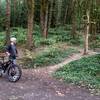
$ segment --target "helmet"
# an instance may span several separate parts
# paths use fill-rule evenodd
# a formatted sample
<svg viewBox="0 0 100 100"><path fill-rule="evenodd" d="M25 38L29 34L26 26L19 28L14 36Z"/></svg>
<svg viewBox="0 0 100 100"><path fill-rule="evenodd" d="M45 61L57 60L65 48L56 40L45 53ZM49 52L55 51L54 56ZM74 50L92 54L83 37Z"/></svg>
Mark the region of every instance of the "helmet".
<svg viewBox="0 0 100 100"><path fill-rule="evenodd" d="M13 37L11 38L10 39L11 43L12 42L16 41L16 39L17 38Z"/></svg>

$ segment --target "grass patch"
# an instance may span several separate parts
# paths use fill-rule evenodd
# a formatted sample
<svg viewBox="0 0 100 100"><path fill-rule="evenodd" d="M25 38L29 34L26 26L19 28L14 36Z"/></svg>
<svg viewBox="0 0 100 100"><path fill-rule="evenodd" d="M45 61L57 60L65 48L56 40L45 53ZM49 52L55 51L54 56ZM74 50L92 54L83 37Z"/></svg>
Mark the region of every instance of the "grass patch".
<svg viewBox="0 0 100 100"><path fill-rule="evenodd" d="M80 45L84 42L83 41L82 35L78 34L77 35L74 40L73 37L71 35L71 31L69 30L67 30L62 27L61 28L57 28L51 29L49 31L49 37L52 37L53 35L53 39L57 41L55 42L66 42L71 45Z"/></svg>
<svg viewBox="0 0 100 100"><path fill-rule="evenodd" d="M89 88L98 89L100 92L100 54L97 55L89 57L85 58L87 57L85 57L79 60L75 61L72 62L66 65L62 68L57 71L54 75L56 78L62 79L66 81L67 82L76 84L88 86Z"/></svg>
<svg viewBox="0 0 100 100"><path fill-rule="evenodd" d="M27 69L28 67L31 68L35 68L33 67L37 68L35 67L41 67L45 66L52 65L59 63L65 59L67 57L74 53L77 53L79 51L73 48L69 48L65 49L64 48L62 49L54 47L49 47L51 48L48 48L42 52L41 52L31 59L29 58L24 58L24 63L26 67L27 65Z"/></svg>
<svg viewBox="0 0 100 100"><path fill-rule="evenodd" d="M52 45L56 43L56 40L53 38L48 38L46 39L42 37L34 36L35 38L34 39L35 43L35 47L46 46Z"/></svg>

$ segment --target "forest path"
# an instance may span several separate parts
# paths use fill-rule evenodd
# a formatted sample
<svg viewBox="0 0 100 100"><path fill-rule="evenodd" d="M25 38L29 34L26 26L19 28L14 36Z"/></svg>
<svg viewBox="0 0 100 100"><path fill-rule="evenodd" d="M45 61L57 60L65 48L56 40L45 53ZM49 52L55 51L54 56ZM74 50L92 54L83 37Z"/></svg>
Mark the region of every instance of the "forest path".
<svg viewBox="0 0 100 100"><path fill-rule="evenodd" d="M23 73L22 77L19 82L15 83L11 83L4 79L5 78L0 78L0 100L100 100L100 96L95 96L89 92L86 88L78 87L80 86L75 86L71 84L66 84L62 82L64 81L57 80L52 77L52 73L56 71L58 69L64 65L65 65L74 60L81 59L79 58L83 57L82 53L78 53L80 54L74 54L67 59L63 62L59 64L53 66L43 67L45 68L31 69L23 69ZM95 54L94 52L90 52L89 55L91 55Z"/></svg>

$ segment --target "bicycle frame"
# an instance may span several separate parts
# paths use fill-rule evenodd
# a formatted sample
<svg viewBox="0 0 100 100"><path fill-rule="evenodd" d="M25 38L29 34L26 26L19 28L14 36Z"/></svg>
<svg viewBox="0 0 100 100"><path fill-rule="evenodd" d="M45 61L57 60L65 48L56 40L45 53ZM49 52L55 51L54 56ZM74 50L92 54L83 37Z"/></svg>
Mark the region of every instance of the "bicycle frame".
<svg viewBox="0 0 100 100"><path fill-rule="evenodd" d="M4 57L3 59L2 66L1 64L3 71L4 69L4 73L5 73L7 69L13 65L13 61L11 60L10 60L6 62L4 62Z"/></svg>
<svg viewBox="0 0 100 100"><path fill-rule="evenodd" d="M7 56L0 56L1 59L2 57L2 62L0 63L1 65L0 66L1 72L1 76L6 75L7 75L7 77L10 82L17 82L21 77L22 73L21 69L18 65L14 64L13 60L11 59L10 59L6 61L5 60L4 58Z"/></svg>

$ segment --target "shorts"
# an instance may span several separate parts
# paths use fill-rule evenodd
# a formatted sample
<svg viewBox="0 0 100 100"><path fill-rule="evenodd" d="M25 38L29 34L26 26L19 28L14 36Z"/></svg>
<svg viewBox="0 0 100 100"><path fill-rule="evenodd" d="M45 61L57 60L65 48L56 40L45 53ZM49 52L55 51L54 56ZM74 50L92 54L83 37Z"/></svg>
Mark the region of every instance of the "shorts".
<svg viewBox="0 0 100 100"><path fill-rule="evenodd" d="M15 65L16 63L16 59L10 56L9 59L10 60L12 60Z"/></svg>

